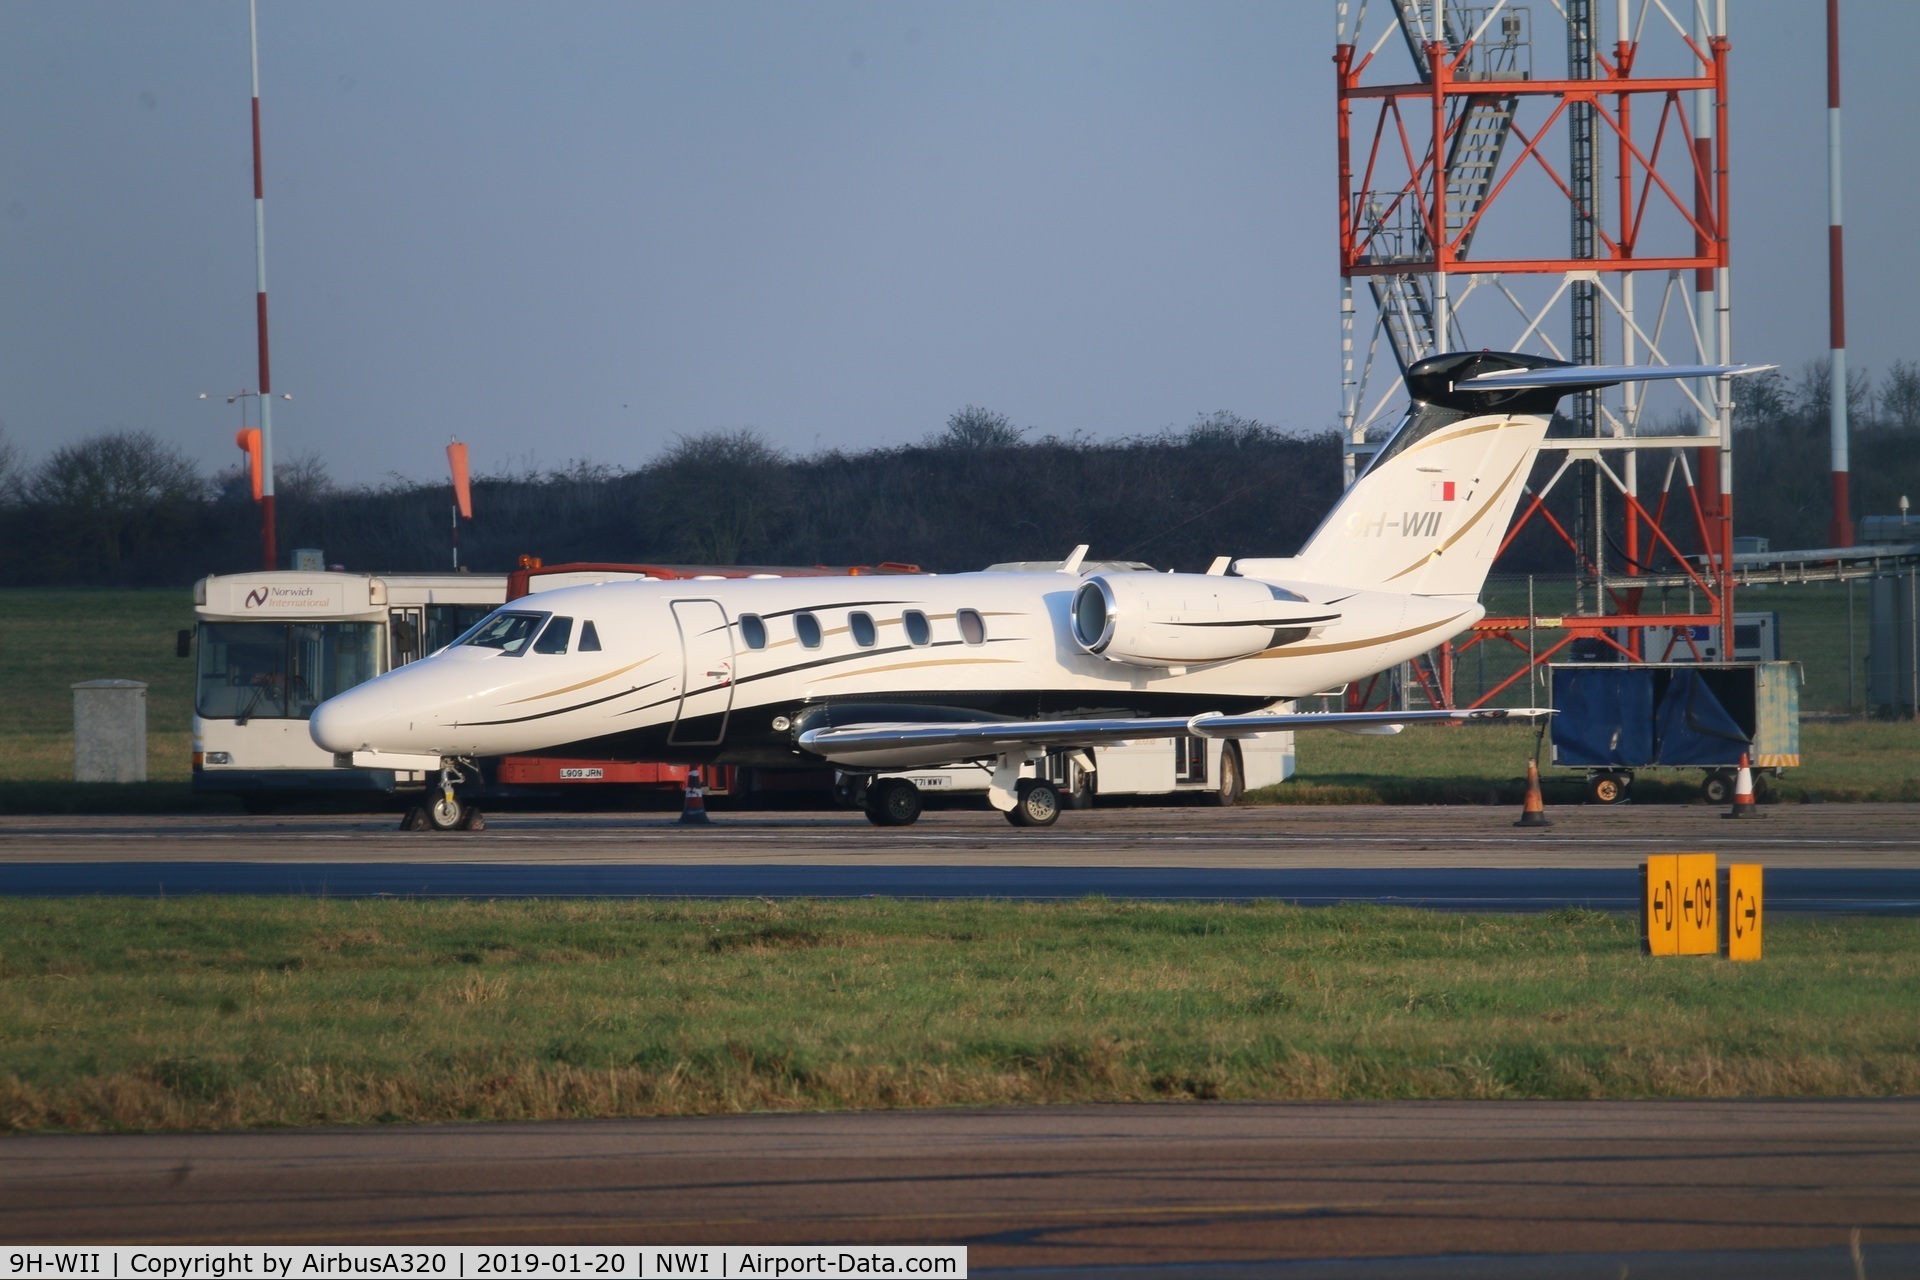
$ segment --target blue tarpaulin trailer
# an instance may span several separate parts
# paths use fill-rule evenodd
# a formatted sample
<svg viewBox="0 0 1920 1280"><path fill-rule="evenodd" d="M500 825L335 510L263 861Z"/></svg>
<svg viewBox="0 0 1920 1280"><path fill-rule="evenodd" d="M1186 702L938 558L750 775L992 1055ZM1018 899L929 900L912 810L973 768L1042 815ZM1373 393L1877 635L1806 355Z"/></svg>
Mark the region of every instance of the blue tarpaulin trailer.
<svg viewBox="0 0 1920 1280"><path fill-rule="evenodd" d="M1715 804L1730 799L1741 755L1748 756L1757 781L1799 764L1798 664L1787 662L1756 663L1556 664L1551 667L1553 765L1586 770L1590 798L1606 804L1626 800L1636 770L1654 767L1696 767L1704 770L1703 795Z"/></svg>

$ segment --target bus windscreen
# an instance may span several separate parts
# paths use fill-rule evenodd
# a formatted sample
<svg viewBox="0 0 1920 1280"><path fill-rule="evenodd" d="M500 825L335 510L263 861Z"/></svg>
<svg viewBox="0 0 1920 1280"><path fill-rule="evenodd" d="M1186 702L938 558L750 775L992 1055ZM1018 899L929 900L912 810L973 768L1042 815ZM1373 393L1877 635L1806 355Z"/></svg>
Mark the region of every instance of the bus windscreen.
<svg viewBox="0 0 1920 1280"><path fill-rule="evenodd" d="M381 628L376 622L204 622L199 629L195 711L202 719L307 718L319 703L378 674Z"/></svg>

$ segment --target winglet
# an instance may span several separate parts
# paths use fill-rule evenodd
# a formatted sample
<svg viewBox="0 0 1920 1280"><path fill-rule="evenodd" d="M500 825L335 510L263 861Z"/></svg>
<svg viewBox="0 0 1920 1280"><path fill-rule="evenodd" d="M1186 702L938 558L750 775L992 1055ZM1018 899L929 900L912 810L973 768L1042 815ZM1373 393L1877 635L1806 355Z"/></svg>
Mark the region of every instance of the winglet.
<svg viewBox="0 0 1920 1280"><path fill-rule="evenodd" d="M1076 546L1067 558L1061 562L1058 572L1071 575L1078 575L1082 564L1090 548L1090 544L1081 544Z"/></svg>

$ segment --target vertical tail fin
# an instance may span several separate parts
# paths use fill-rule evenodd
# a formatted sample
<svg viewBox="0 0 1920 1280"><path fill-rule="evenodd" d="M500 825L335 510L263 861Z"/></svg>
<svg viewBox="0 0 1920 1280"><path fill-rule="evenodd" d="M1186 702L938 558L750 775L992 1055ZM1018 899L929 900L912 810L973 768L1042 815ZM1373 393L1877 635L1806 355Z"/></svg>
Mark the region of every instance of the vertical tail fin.
<svg viewBox="0 0 1920 1280"><path fill-rule="evenodd" d="M1305 579L1418 594L1476 596L1513 517L1559 392L1460 393L1449 390L1453 378L1494 369L1524 367L1529 358L1478 353L1445 355L1418 362L1407 374L1414 399L1401 425L1295 558L1292 570Z"/></svg>

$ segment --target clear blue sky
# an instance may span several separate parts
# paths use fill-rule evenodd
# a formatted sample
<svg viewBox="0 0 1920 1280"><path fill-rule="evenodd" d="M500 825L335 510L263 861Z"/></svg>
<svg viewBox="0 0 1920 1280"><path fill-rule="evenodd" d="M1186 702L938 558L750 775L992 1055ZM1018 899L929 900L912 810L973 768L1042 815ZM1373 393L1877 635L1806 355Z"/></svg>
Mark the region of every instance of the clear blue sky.
<svg viewBox="0 0 1920 1280"><path fill-rule="evenodd" d="M274 415L280 456L319 452L339 480L441 476L450 433L470 441L480 471L585 458L633 466L683 433L750 426L789 450L880 445L923 438L966 402L1045 431L1112 438L1225 410L1308 431L1330 425L1338 408L1331 3L442 3L266 3L260 5L274 384L297 398ZM0 26L0 420L29 457L107 428L149 428L212 468L234 461L234 409L194 397L255 385L246 4L6 0ZM1732 3L1736 355L1796 366L1826 350L1823 7L1813 0ZM1851 361L1872 371L1920 355L1914 50L1920 47L1920 4L1845 2Z"/></svg>

